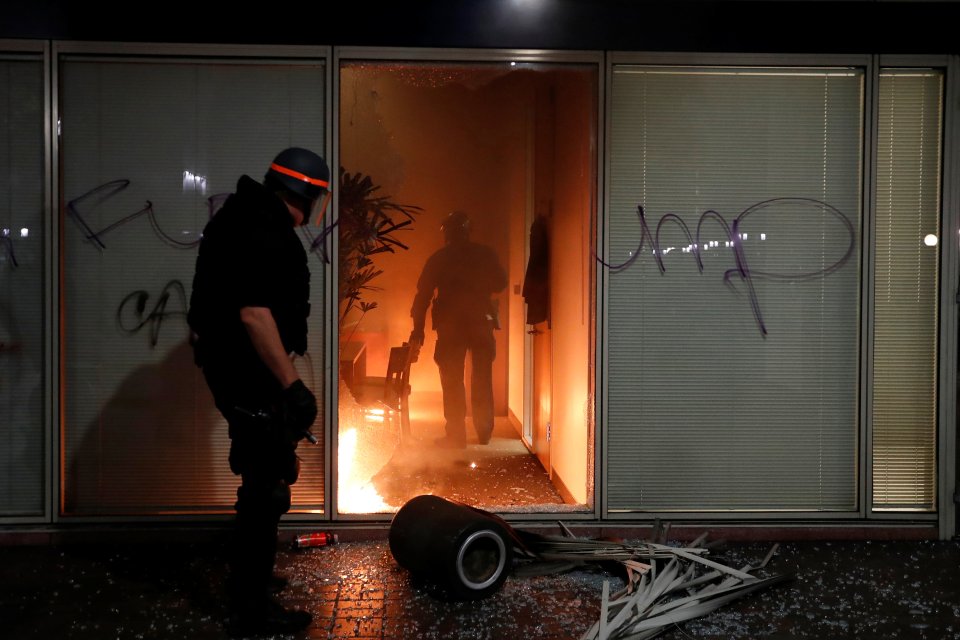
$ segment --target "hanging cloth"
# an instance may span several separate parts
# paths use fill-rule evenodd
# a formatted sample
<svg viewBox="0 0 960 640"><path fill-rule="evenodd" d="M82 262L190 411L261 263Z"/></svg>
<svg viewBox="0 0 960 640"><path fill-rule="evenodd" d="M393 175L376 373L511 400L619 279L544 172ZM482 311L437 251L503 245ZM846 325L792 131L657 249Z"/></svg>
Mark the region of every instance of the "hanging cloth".
<svg viewBox="0 0 960 640"><path fill-rule="evenodd" d="M527 324L533 325L548 320L550 303L549 288L549 241L546 218L539 214L532 223L530 233L530 253L523 286L522 293L527 305Z"/></svg>

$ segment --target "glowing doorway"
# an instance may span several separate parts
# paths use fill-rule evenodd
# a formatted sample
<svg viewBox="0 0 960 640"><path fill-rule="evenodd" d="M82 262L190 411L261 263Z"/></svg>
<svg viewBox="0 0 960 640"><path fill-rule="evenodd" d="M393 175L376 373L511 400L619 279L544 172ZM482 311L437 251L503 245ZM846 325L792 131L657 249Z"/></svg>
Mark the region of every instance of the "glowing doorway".
<svg viewBox="0 0 960 640"><path fill-rule="evenodd" d="M384 233L384 247L341 269L338 512L347 514L392 513L414 496L430 492L499 512L547 512L592 509L594 273L592 253L596 217L597 65L476 63L453 64L389 61L342 61L340 68L340 152L343 186L361 189L385 215L371 233ZM489 443L481 444L468 416L465 448L438 448L433 441L444 434L443 398L434 352L436 338L428 318L423 346L409 370L409 432L397 412L362 401L355 391L364 379L386 375L390 351L408 341L413 327L410 313L419 274L429 256L443 243L440 222L455 209L470 214L472 238L492 248L508 274L507 288L494 297L500 328L495 332L494 387L494 429ZM341 254L357 245L340 223ZM534 222L547 232L534 241ZM469 355L465 383L470 395Z"/></svg>

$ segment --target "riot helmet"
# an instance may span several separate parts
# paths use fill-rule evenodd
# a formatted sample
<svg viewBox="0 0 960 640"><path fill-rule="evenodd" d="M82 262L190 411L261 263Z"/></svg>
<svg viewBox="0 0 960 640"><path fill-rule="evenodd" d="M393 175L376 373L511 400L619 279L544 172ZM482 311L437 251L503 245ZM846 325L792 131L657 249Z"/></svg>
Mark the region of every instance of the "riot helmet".
<svg viewBox="0 0 960 640"><path fill-rule="evenodd" d="M278 183L291 192L310 201L316 200L329 190L330 170L325 160L320 156L309 150L297 147L291 147L280 152L272 162L267 172L267 179Z"/></svg>
<svg viewBox="0 0 960 640"><path fill-rule="evenodd" d="M448 215L441 225L446 242L450 243L456 241L464 241L469 238L471 227L471 222L469 216L465 213L461 211L454 211Z"/></svg>

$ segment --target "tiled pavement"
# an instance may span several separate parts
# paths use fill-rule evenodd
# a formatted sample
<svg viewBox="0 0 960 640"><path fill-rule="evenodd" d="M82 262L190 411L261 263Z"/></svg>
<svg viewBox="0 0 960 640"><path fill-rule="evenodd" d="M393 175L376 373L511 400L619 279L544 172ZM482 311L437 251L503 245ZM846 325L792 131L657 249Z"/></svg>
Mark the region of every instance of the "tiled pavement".
<svg viewBox="0 0 960 640"><path fill-rule="evenodd" d="M83 639L227 639L224 627L222 545L217 533L191 542L188 532L186 541L38 544L0 545L0 638ZM281 598L286 605L303 608L315 615L311 628L294 638L374 639L379 640L436 639L544 640L577 639L597 620L604 579L615 589L625 584L614 567L591 565L561 574L533 577L510 576L495 594L474 602L453 601L397 565L385 537L305 550L283 549L277 566L291 581ZM945 640L960 638L960 543L955 541L819 542L782 542L764 570L766 574L792 574L792 580L735 600L712 613L668 628L661 637L673 640L700 639L884 638ZM771 548L770 542L729 543L710 551L714 559L732 566L758 563Z"/></svg>

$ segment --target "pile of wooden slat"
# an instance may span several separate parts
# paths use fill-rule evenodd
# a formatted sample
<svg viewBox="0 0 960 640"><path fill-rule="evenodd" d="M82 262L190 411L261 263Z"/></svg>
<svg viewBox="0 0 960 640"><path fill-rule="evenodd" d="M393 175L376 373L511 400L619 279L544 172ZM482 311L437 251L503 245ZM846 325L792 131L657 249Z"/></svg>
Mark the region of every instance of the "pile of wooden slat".
<svg viewBox="0 0 960 640"><path fill-rule="evenodd" d="M522 533L524 551L515 572L523 576L563 571L589 563L620 563L626 570L626 586L615 593L610 593L610 580L603 580L599 619L580 640L646 640L658 636L675 624L705 615L738 598L792 578L792 574L781 574L760 578L750 573L766 566L779 546L775 544L757 566L747 565L738 569L707 558L710 545L704 545L706 533L683 548L664 544L665 532L657 522L653 542L643 541L630 543L577 537L560 522L564 535L557 536ZM531 561L524 567L523 559Z"/></svg>

